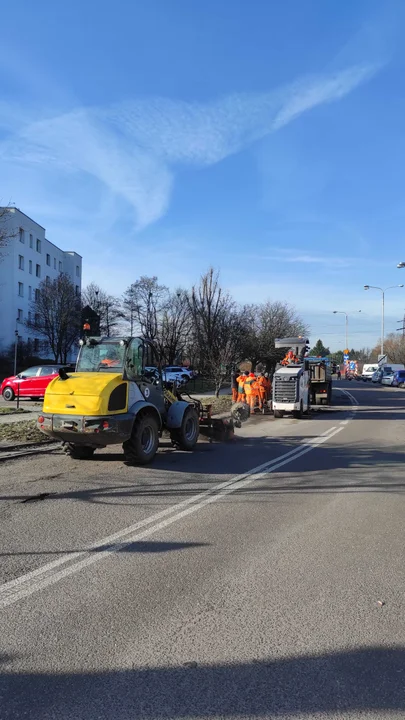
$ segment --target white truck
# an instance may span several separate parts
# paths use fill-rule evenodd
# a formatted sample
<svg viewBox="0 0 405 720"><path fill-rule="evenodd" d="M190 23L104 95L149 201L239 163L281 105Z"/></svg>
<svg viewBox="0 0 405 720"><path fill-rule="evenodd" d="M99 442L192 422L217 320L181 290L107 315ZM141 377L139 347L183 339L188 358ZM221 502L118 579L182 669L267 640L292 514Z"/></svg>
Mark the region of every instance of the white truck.
<svg viewBox="0 0 405 720"><path fill-rule="evenodd" d="M310 378L309 363L303 358L308 344L308 339L300 337L293 338L283 338L275 340L275 348L291 348L295 357L295 361L287 364L277 366L276 370L273 377L273 389L272 396L274 417L279 418L283 417L285 413L292 413L294 417L302 417L303 413L308 414L310 409Z"/></svg>

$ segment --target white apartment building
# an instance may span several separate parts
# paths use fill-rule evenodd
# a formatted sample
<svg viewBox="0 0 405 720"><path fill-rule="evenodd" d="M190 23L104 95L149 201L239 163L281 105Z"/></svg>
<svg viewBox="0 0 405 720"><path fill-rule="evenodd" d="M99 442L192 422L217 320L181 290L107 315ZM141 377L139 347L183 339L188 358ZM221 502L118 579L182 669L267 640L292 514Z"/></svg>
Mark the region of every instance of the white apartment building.
<svg viewBox="0 0 405 720"><path fill-rule="evenodd" d="M62 271L68 275L75 286L78 295L81 291L82 267L82 257L73 251L64 251L45 238L45 229L18 209L10 207L7 221L10 237L6 247L0 249L0 351L9 348L15 341L15 330L23 340L32 339L34 353L40 351L40 344L43 340L36 338L34 333L27 328L25 323L29 319L31 311L31 303L42 280L48 278L53 281Z"/></svg>

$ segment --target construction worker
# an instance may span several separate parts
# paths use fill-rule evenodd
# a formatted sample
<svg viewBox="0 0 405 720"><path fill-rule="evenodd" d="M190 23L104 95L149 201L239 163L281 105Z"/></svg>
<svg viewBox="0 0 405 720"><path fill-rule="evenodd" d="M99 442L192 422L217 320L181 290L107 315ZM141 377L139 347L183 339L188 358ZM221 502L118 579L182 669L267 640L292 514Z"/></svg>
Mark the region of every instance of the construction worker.
<svg viewBox="0 0 405 720"><path fill-rule="evenodd" d="M257 377L256 384L257 392L259 408L261 410L263 410L266 399L267 389L267 381L263 373L261 371Z"/></svg>
<svg viewBox="0 0 405 720"><path fill-rule="evenodd" d="M119 353L116 347L112 346L107 348L107 352L105 356L100 363L100 367L113 367L120 366L122 363Z"/></svg>
<svg viewBox="0 0 405 720"><path fill-rule="evenodd" d="M245 403L246 401L246 397L244 388L244 384L246 380L248 374L244 371L242 371L238 377L237 376L236 381L238 385L238 391L237 402L241 402Z"/></svg>
<svg viewBox="0 0 405 720"><path fill-rule="evenodd" d="M268 402L271 398L271 393L272 387L271 380L269 375L270 374L266 372L264 375L266 382L266 386L265 384L266 390L266 402Z"/></svg>
<svg viewBox="0 0 405 720"><path fill-rule="evenodd" d="M256 378L255 374L251 371L246 378L244 384L244 390L246 398L246 401L249 405L251 411L253 414L256 403L257 396L256 394L256 390L254 386L256 382Z"/></svg>
<svg viewBox="0 0 405 720"><path fill-rule="evenodd" d="M237 371L233 371L231 376L232 396L232 403L236 403L238 399L238 382L237 378L239 374Z"/></svg>

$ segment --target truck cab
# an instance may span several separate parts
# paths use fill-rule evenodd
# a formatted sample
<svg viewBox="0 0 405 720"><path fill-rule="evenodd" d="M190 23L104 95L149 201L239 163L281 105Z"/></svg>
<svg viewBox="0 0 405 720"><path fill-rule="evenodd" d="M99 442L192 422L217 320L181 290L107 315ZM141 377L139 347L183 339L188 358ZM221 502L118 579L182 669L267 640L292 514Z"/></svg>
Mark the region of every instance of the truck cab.
<svg viewBox="0 0 405 720"><path fill-rule="evenodd" d="M309 390L310 378L308 362L303 358L308 344L308 339L301 337L275 339L275 348L292 348L287 354L282 364L277 366L273 379L273 409L275 418L281 418L286 413L292 413L294 417L301 417L305 413L309 413L310 403Z"/></svg>

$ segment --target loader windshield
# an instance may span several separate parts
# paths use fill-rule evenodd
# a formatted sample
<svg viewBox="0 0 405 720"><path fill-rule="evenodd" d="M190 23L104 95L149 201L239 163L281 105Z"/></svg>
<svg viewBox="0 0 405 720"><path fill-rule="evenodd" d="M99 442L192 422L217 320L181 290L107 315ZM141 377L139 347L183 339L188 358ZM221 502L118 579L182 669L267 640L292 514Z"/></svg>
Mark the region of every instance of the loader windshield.
<svg viewBox="0 0 405 720"><path fill-rule="evenodd" d="M94 342L90 344L84 344L81 349L77 364L77 372L122 372L126 347L118 342Z"/></svg>

